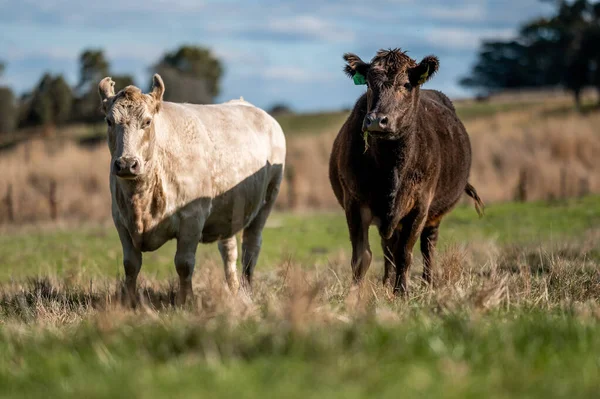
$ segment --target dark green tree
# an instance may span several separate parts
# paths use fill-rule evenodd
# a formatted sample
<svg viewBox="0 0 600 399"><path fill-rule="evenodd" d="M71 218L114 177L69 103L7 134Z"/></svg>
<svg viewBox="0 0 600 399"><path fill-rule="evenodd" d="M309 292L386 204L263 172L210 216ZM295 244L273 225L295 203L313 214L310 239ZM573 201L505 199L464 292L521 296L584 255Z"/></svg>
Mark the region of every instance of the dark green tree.
<svg viewBox="0 0 600 399"><path fill-rule="evenodd" d="M13 131L16 125L17 116L16 118L17 111L15 103L15 99L13 93L11 89L7 87L0 87L0 134L4 133L8 133Z"/></svg>
<svg viewBox="0 0 600 399"><path fill-rule="evenodd" d="M50 99L52 106L52 122L56 125L61 125L69 121L71 117L73 102L73 95L70 87L60 74L52 79L48 90Z"/></svg>
<svg viewBox="0 0 600 399"><path fill-rule="evenodd" d="M97 85L101 79L108 75L109 68L109 64L102 50L98 49L87 49L82 52L79 58L80 79L78 85L78 89L84 89L85 91L89 91L91 85Z"/></svg>
<svg viewBox="0 0 600 399"><path fill-rule="evenodd" d="M12 90L8 87L0 87L0 134L10 132L14 130L16 124L17 118L17 111L16 107L15 100ZM4 63L0 61L0 77L4 70Z"/></svg>
<svg viewBox="0 0 600 399"><path fill-rule="evenodd" d="M113 74L112 79L115 83L115 92L117 92L122 89L130 85L135 85L134 78L130 75L114 75Z"/></svg>
<svg viewBox="0 0 600 399"><path fill-rule="evenodd" d="M60 125L70 121L73 101L73 97L71 89L62 76L58 75L54 77L47 73L42 78L33 92L29 101L28 114L25 121L25 125Z"/></svg>
<svg viewBox="0 0 600 399"><path fill-rule="evenodd" d="M459 81L462 85L489 92L502 89L536 87L544 87L562 85L573 93L576 102L579 107L581 90L586 86L594 85L600 89L600 73L596 66L600 60L600 5L587 0L556 1L557 8L555 15L550 18L535 19L523 25L517 38L511 41L487 42L483 43L476 62L469 76Z"/></svg>
<svg viewBox="0 0 600 399"><path fill-rule="evenodd" d="M165 54L159 62L153 67L153 71L160 74L165 83L166 89L164 97L166 101L200 103L211 103L220 91L220 82L223 72L223 68L220 61L207 49L195 46L182 46L178 50Z"/></svg>
<svg viewBox="0 0 600 399"><path fill-rule="evenodd" d="M53 106L50 91L52 80L51 74L45 73L38 84L32 95L29 111L29 115L26 122L29 125L49 125L52 121L52 110Z"/></svg>
<svg viewBox="0 0 600 399"><path fill-rule="evenodd" d="M80 76L77 88L77 97L74 103L74 119L78 121L91 123L101 120L102 116L99 109L99 103L97 91L97 86L101 79L109 75L109 63L105 56L103 51L99 49L87 49L82 52L79 58L79 66Z"/></svg>

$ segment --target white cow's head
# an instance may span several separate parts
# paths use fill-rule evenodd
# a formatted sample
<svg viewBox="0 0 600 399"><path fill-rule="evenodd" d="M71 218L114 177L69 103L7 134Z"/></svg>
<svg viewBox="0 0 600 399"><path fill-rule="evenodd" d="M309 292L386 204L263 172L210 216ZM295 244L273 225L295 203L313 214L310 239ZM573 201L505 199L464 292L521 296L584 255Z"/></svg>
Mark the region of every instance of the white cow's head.
<svg viewBox="0 0 600 399"><path fill-rule="evenodd" d="M145 94L138 88L134 86L127 86L115 95L114 88L114 83L110 77L104 78L99 84L99 92L108 130L108 143L111 155L111 172L122 179L137 179L144 175L148 164L152 161L155 139L155 132L154 117L160 110L165 89L164 83L159 75L155 74L153 78L153 87L151 93Z"/></svg>

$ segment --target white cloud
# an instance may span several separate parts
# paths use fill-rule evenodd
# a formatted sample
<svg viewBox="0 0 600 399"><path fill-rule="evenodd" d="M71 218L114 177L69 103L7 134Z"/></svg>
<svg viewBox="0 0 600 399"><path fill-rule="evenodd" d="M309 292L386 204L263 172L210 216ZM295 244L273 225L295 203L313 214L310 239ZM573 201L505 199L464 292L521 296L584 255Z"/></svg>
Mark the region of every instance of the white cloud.
<svg viewBox="0 0 600 399"><path fill-rule="evenodd" d="M99 12L98 17L102 19L102 16L108 17L117 13L127 11L145 11L162 12L166 13L171 12L186 12L199 11L205 9L206 5L206 1L196 0L130 0L126 1L120 0L105 0L101 2L73 0L40 1L36 0L24 0L22 6L26 8L31 7L36 10L48 13L54 12L58 14L62 14L66 17L72 17L73 11L81 11L85 10L87 14ZM72 12L64 12L69 9Z"/></svg>
<svg viewBox="0 0 600 399"><path fill-rule="evenodd" d="M205 31L215 35L235 36L237 38L252 40L264 40L278 42L285 41L289 42L298 41L320 41L328 43L336 43L354 41L356 36L352 30L337 22L317 16L303 14L297 15L288 15L288 12L273 12L266 18L262 18L257 14L253 19L250 15L246 20L225 24L218 21L211 21L201 26Z"/></svg>
<svg viewBox="0 0 600 399"><path fill-rule="evenodd" d="M486 9L482 4L477 4L472 3L454 7L446 6L434 6L430 8L426 8L424 11L424 15L440 20L458 22L460 21L465 22L476 22L484 20L487 14Z"/></svg>
<svg viewBox="0 0 600 399"><path fill-rule="evenodd" d="M78 56L68 49L57 47L52 47L40 49L33 51L27 51L20 48L11 46L3 55L7 61L17 61L30 58L45 59L49 60L76 61Z"/></svg>
<svg viewBox="0 0 600 399"><path fill-rule="evenodd" d="M215 56L226 63L238 64L244 66L249 66L264 65L267 59L264 55L259 52L254 52L236 49L231 49L222 47L218 47L213 49Z"/></svg>
<svg viewBox="0 0 600 399"><path fill-rule="evenodd" d="M314 73L314 70L301 68L296 66L269 66L260 70L259 75L266 80L276 80L293 83L323 82L331 79L331 75L329 73L321 71L317 74Z"/></svg>
<svg viewBox="0 0 600 399"><path fill-rule="evenodd" d="M308 15L300 15L292 17L280 17L270 18L266 24L265 30L277 34L283 34L301 36L314 39L322 39L331 42L353 41L355 37L353 32L330 21L319 17Z"/></svg>
<svg viewBox="0 0 600 399"><path fill-rule="evenodd" d="M314 80L314 75L308 71L298 67L292 66L272 66L264 69L261 73L262 77L266 79L271 79L288 81L296 83L308 82Z"/></svg>
<svg viewBox="0 0 600 399"><path fill-rule="evenodd" d="M437 47L447 47L459 50L472 50L477 48L483 39L505 40L509 39L515 35L515 30L506 28L504 29L473 29L451 27L447 28L434 28L429 30L425 37L426 42Z"/></svg>

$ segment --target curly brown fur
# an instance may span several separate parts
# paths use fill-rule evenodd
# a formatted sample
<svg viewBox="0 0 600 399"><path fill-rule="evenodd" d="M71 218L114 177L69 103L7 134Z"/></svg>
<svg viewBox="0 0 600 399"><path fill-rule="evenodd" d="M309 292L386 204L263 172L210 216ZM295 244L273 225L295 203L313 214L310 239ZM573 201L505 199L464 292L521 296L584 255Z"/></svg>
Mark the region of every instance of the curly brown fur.
<svg viewBox="0 0 600 399"><path fill-rule="evenodd" d="M367 79L367 93L360 97L334 142L330 160L330 179L333 190L346 215L352 246L352 265L354 280L359 282L369 267L372 256L368 240L368 226L374 224L378 227L386 257L384 283L390 278L392 268L396 268L395 292L408 293L408 271L412 261L412 250L419 237L425 262L423 276L425 281L432 282L433 254L437 240L439 225L465 192L475 200L478 212L482 212L483 204L468 179L471 163L471 149L468 135L450 100L439 91L421 90L421 85L430 79L439 69L439 60L434 56L428 56L418 63L399 49L379 50L368 65L354 54L345 54L346 64L345 71L350 77L359 72ZM369 131L369 145L366 151L362 131Z"/></svg>

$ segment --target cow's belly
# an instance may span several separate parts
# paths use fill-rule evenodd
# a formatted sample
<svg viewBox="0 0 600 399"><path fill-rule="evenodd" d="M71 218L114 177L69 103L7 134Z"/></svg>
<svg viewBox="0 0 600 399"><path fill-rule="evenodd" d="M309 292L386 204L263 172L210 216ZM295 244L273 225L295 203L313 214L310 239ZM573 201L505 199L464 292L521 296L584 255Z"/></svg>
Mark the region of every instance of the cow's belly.
<svg viewBox="0 0 600 399"><path fill-rule="evenodd" d="M155 251L168 241L176 237L176 217L171 217L169 218L165 218L153 227L143 232L141 236L140 249L145 252Z"/></svg>
<svg viewBox="0 0 600 399"><path fill-rule="evenodd" d="M168 241L175 237L167 237L159 235L146 233L143 235L143 239L141 243L141 252L149 252L154 251L158 249Z"/></svg>
<svg viewBox="0 0 600 399"><path fill-rule="evenodd" d="M265 201L267 179L263 180L258 180L253 184L246 186L242 185L214 199L212 203L210 214L205 223L202 234L201 242L208 243L233 236L250 224L260 210Z"/></svg>
<svg viewBox="0 0 600 399"><path fill-rule="evenodd" d="M202 233L201 243L210 243L222 239L228 238L236 234L248 225L255 217L259 209L258 207L251 204L243 204L237 207L234 206L220 209L219 212L212 212L205 224Z"/></svg>
<svg viewBox="0 0 600 399"><path fill-rule="evenodd" d="M140 244L140 248L142 252L149 252L154 251L158 249L162 246L168 241L176 237L174 234L166 234L162 232L154 231L150 232L143 232Z"/></svg>

